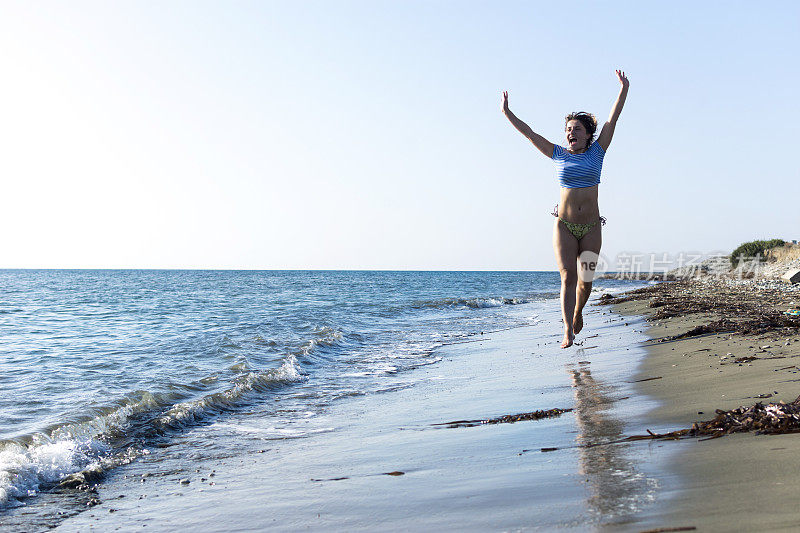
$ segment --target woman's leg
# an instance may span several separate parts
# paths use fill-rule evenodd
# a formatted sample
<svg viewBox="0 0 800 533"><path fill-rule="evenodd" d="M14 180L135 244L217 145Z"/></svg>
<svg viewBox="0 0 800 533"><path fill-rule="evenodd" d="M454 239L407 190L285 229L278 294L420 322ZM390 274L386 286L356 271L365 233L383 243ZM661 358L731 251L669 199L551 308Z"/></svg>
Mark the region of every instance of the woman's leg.
<svg viewBox="0 0 800 533"><path fill-rule="evenodd" d="M578 280L576 288L576 303L573 320L573 330L576 335L583 329L583 321L582 312L587 302L592 289L592 283L594 275L594 271L597 263L602 242L601 224L599 223L578 242L579 252L579 262L578 266L579 270Z"/></svg>
<svg viewBox="0 0 800 533"><path fill-rule="evenodd" d="M555 220L553 239L554 252L561 277L561 299L562 319L564 323L564 338L561 347L565 348L571 346L574 338L573 327L573 318L576 302L576 288L578 279L577 266L577 259L579 251L579 245L576 239L559 220Z"/></svg>

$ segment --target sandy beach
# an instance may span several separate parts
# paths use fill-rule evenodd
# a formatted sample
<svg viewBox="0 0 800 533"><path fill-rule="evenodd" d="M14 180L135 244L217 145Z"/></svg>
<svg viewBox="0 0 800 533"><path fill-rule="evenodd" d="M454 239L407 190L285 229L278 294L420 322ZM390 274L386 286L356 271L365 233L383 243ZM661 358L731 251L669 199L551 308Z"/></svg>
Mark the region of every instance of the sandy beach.
<svg viewBox="0 0 800 533"><path fill-rule="evenodd" d="M616 300L615 310L624 314L648 317L646 333L653 339L647 345L647 355L637 374L637 391L657 400L658 404L647 416L656 432L678 430L715 417L715 409L728 410L761 402L793 402L800 394L800 349L799 320L789 318L782 312L800 302L798 286L790 286L774 280L715 279L710 277L657 285ZM661 485L668 489L660 495L659 502L639 517L642 530L677 521L702 531L790 531L800 526L800 510L788 504L800 486L800 434L764 435L746 432L709 440L691 438L667 442L679 451L669 462Z"/></svg>

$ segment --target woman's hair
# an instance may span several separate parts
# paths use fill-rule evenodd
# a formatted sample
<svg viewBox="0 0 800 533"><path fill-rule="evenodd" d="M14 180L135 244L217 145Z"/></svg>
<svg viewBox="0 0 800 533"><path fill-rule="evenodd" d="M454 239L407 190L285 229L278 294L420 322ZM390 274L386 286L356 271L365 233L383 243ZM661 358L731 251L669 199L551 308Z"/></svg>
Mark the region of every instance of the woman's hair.
<svg viewBox="0 0 800 533"><path fill-rule="evenodd" d="M565 127L568 122L572 120L576 120L580 121L590 135L586 148L588 148L592 144L597 127L597 119L593 114L586 112L573 112L565 117Z"/></svg>

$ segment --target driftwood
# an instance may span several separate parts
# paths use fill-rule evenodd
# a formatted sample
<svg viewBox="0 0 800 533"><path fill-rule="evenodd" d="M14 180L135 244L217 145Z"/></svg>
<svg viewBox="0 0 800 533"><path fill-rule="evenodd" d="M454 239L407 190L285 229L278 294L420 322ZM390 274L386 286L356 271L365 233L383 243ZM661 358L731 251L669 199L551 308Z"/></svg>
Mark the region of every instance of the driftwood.
<svg viewBox="0 0 800 533"><path fill-rule="evenodd" d="M760 402L748 407L743 406L727 411L717 409L715 419L693 423L692 427L665 433L655 433L647 429L647 435L633 435L611 442L585 444L588 447L630 441L650 439L677 439L685 437L706 437L715 438L734 433L745 432L754 432L758 434L783 434L800 432L800 397L789 403L781 402L764 404ZM469 420L460 420L443 423L431 424L437 427L453 428L516 422L557 417L574 409L568 408L564 409L556 408L487 419Z"/></svg>
<svg viewBox="0 0 800 533"><path fill-rule="evenodd" d="M641 288L616 296L605 294L598 299L598 305L607 305L637 300L648 300L649 307L657 310L647 318L652 321L700 313L714 314L722 318L694 328L682 334L661 339L660 342L676 340L708 334L721 333L736 333L750 335L787 328L796 333L800 327L800 316L787 315L769 302L777 302L782 295L776 289L752 287L730 287L721 281L700 283L686 280L659 284Z"/></svg>
<svg viewBox="0 0 800 533"><path fill-rule="evenodd" d="M680 526L676 527L658 527L655 529L646 529L639 533L670 533L674 531L695 531L697 528L694 526Z"/></svg>
<svg viewBox="0 0 800 533"><path fill-rule="evenodd" d="M647 435L636 435L628 437L617 442L651 439L677 439L685 437L699 437L718 438L732 433L751 432L758 434L783 434L800 432L800 396L791 403L780 402L764 404L759 402L749 407L743 406L727 411L717 409L715 419L707 421L694 423L691 428L660 434L649 431Z"/></svg>
<svg viewBox="0 0 800 533"><path fill-rule="evenodd" d="M760 402L749 407L743 406L727 411L716 409L716 417L711 420L694 423L691 428L682 429L665 433L657 433L647 430L647 434L633 435L615 440L589 443L578 445L577 448L589 448L643 440L678 440L684 438L706 437L700 440L708 440L722 437L734 433L752 432L770 435L779 434L800 433L800 396L791 403L780 402L764 404ZM561 449L556 447L539 448L540 452L551 452ZM535 451L531 449L524 449L521 453Z"/></svg>
<svg viewBox="0 0 800 533"><path fill-rule="evenodd" d="M566 412L572 411L572 408L563 409L555 408L554 409L533 411L535 412L522 413L511 415L505 415L500 417L488 419L470 420L461 420L444 423L431 424L434 426L438 426L450 428L465 427L470 427L489 424L512 423L531 420L537 420L545 418L552 418L557 417Z"/></svg>

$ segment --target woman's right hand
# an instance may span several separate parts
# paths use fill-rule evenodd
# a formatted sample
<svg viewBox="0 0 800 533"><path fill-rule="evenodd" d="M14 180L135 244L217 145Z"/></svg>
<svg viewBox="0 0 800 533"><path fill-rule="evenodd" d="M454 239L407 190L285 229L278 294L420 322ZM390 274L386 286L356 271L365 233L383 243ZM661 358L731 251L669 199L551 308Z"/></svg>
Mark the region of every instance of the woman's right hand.
<svg viewBox="0 0 800 533"><path fill-rule="evenodd" d="M627 90L629 86L629 81L624 72L625 71L617 70L615 72L618 78L618 80L622 86L622 88Z"/></svg>
<svg viewBox="0 0 800 533"><path fill-rule="evenodd" d="M502 109L503 113L507 113L509 111L508 102L508 92L504 90L502 94L503 98Z"/></svg>

